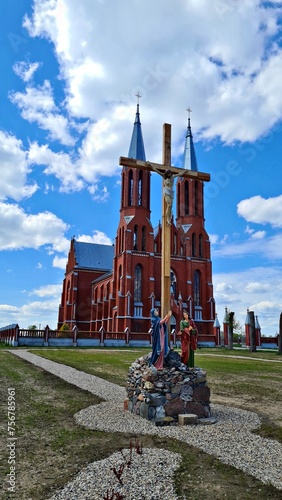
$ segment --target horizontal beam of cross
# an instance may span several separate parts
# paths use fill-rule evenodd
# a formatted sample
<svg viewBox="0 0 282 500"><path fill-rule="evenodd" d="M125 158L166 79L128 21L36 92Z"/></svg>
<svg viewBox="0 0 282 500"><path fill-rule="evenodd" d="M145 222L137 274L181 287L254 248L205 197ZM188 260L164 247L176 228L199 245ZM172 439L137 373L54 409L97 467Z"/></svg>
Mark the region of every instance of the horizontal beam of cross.
<svg viewBox="0 0 282 500"><path fill-rule="evenodd" d="M130 168L139 168L143 170L154 171L154 169L158 169L159 171L164 173L169 168L173 174L186 178L192 178L208 182L210 181L210 174L196 171L188 170L181 169L173 166L168 166L161 164L150 162L145 162L141 160L137 160L130 158L124 157L120 157L119 161L119 165L125 166Z"/></svg>

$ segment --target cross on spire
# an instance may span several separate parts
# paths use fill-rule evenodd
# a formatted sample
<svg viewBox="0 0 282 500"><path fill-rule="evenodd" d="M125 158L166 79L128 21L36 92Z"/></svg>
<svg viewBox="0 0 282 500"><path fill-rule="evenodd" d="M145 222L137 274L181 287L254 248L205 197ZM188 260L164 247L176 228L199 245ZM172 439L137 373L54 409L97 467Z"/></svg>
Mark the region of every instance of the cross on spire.
<svg viewBox="0 0 282 500"><path fill-rule="evenodd" d="M140 95L139 90L137 94L136 93L137 101L138 106L139 104L139 99L143 96Z"/></svg>
<svg viewBox="0 0 282 500"><path fill-rule="evenodd" d="M192 110L190 107L190 106L186 109L188 113L188 118L190 121L190 117Z"/></svg>

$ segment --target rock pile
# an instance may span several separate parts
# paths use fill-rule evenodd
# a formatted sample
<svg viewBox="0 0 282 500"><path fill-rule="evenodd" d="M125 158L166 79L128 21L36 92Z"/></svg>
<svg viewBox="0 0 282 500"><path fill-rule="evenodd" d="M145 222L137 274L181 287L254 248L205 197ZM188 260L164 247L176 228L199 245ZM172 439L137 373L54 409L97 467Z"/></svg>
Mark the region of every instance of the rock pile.
<svg viewBox="0 0 282 500"><path fill-rule="evenodd" d="M199 419L210 418L210 390L207 385L206 378L206 371L198 367L189 368L180 361L180 355L172 349L165 360L165 364L163 370L157 370L150 362L151 353L138 359L130 366L128 374L127 396L128 398L128 410L146 419L155 421L156 425L176 425L179 414L192 414L197 415Z"/></svg>

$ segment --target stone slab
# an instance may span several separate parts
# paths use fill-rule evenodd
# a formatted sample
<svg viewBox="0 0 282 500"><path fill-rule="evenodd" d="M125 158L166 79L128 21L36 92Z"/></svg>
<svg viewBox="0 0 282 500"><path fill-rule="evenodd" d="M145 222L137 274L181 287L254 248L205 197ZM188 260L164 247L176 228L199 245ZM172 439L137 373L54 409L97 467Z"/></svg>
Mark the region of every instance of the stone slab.
<svg viewBox="0 0 282 500"><path fill-rule="evenodd" d="M178 417L178 423L180 426L189 425L193 425L198 424L198 416L194 414L179 414Z"/></svg>

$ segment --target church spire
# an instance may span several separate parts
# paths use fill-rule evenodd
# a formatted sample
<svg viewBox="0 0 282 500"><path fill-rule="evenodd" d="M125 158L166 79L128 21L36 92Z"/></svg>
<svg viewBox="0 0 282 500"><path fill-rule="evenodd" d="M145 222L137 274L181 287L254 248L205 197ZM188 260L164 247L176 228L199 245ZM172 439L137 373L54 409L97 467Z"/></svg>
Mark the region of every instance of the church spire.
<svg viewBox="0 0 282 500"><path fill-rule="evenodd" d="M187 110L188 112L188 125L186 134L185 149L184 147L183 161L182 165L183 169L186 169L194 171L198 171L197 162L194 146L193 141L193 137L190 122L190 114L192 110L191 110L189 106Z"/></svg>
<svg viewBox="0 0 282 500"><path fill-rule="evenodd" d="M136 95L137 99L137 109L135 119L131 141L129 149L128 157L131 158L139 160L146 161L145 151L142 133L141 122L140 123L139 103L139 99L141 96L138 91Z"/></svg>

